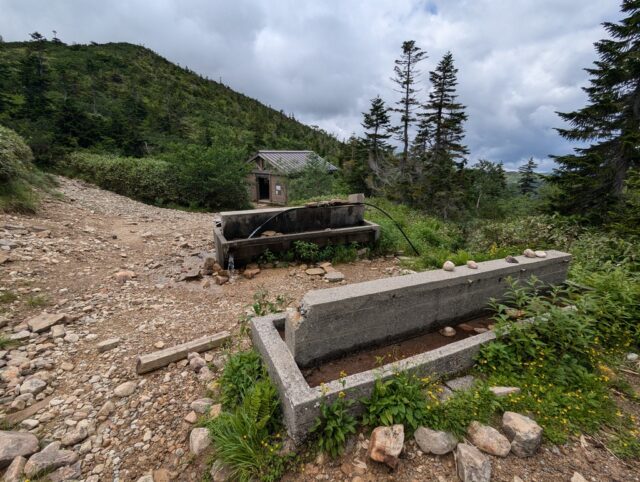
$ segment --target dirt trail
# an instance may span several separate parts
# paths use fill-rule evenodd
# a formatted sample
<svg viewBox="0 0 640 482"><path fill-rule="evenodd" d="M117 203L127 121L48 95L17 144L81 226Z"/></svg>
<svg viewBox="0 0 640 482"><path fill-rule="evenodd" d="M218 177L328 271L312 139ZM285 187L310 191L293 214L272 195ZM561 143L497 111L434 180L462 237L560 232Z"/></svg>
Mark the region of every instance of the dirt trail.
<svg viewBox="0 0 640 482"><path fill-rule="evenodd" d="M91 435L74 448L80 455L82 476L95 480L135 480L152 469L164 468L171 474L180 474L179 480L201 480L203 467L189 454L188 435L192 425L184 420L193 400L206 396L206 385L190 367L179 364L139 377L134 370L136 355L156 350L162 342L167 347L226 329L237 334L240 318L252 301L253 293L265 287L272 295L285 294L294 304L308 289L327 286L320 278L308 276L296 268L267 269L250 281L242 278L218 287L211 278L188 282L175 282L184 261L189 255L213 251L212 226L214 215L155 208L77 181L60 178L61 197L47 198L37 216L0 216L0 238L10 241L11 249L0 251L10 258L0 267L0 289L17 295L17 299L1 304L9 336L26 328L23 321L44 311L66 314L76 320L65 325L65 336L53 339L48 332L25 339L20 347L3 355L0 368L12 359L24 364L18 380L0 384L5 413L24 407L19 403L11 408L16 399L13 387L33 374L48 382L45 390L25 402L26 407L50 395L52 401L31 417L39 423L33 431L42 441L58 440L81 425L88 425ZM395 270L393 259L345 265L340 267L349 283L380 277ZM114 397L115 387L130 380L138 385L133 395L123 398ZM101 341L116 337L122 339L116 348L99 354L96 347ZM124 270L136 272L135 278L120 285L113 274ZM109 400L115 404L114 412L100 411ZM224 351L212 352L221 367ZM246 338L238 344L248 346Z"/></svg>
<svg viewBox="0 0 640 482"><path fill-rule="evenodd" d="M48 197L37 216L0 216L0 267L0 322L5 335L26 334L20 346L0 351L0 412L27 415L24 425L39 437L41 444L69 438L86 428L87 435L66 447L78 454L77 477L91 482L116 480L133 481L154 470L154 480L202 481L208 456L192 457L188 437L193 425L184 419L192 411L191 402L207 395L207 384L184 362L141 376L135 375L135 356L223 330L238 334L240 316L245 313L256 291L264 288L274 295L286 295L294 305L307 290L328 286L319 278L306 275L300 267L265 269L252 280L241 279L218 287L210 277L190 282L177 282L184 260L195 254L213 251L212 226L214 215L155 208L76 181L60 178L61 197ZM627 466L602 449L591 447L588 457L577 443L562 448L545 447L536 459L524 460L513 457L493 460L495 480L511 482L515 474L527 481L569 480L575 469L592 481L617 480L640 480L638 464ZM367 460L365 435L359 435L341 460L304 464L304 471L287 475L287 480L439 480L456 481L452 456L434 457L421 454L412 441L408 443L399 471L393 474ZM347 283L398 275L398 261L393 258L340 265ZM65 332L54 338L48 330L40 334L29 333L24 322L44 311L68 315ZM16 387L34 377L46 381L46 388L18 396ZM131 395L119 398L113 391L126 381L134 381L135 389ZM117 347L99 354L97 343L114 337L121 338ZM210 352L206 360L219 367L224 365L225 349ZM113 277L119 271L134 271L137 277L121 284ZM248 346L249 340L235 337L232 350ZM31 413L20 412L31 407Z"/></svg>

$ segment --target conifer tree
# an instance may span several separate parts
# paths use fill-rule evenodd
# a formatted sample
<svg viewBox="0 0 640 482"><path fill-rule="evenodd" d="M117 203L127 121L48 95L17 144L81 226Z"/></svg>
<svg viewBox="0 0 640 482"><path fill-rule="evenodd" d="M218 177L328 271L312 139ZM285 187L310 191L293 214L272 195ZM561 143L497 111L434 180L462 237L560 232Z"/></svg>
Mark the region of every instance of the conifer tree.
<svg viewBox="0 0 640 482"><path fill-rule="evenodd" d="M630 170L640 166L640 0L623 0L621 10L627 17L617 23L607 22L602 24L611 37L594 43L598 58L593 67L585 70L590 74L590 83L584 90L588 96L588 105L577 111L559 114L561 118L569 124L568 128L556 129L565 139L582 143L590 142L589 146L575 148L573 154L554 157L559 166L549 180L561 188L562 194L553 200L553 208L567 214L586 214L594 221L600 221L611 207L622 200L624 184Z"/></svg>
<svg viewBox="0 0 640 482"><path fill-rule="evenodd" d="M371 100L371 106L369 112L363 113L363 120L362 125L365 130L364 144L369 151L373 161L377 166L380 162L382 154L389 146L387 141L391 136L391 128L389 110L381 98L378 96Z"/></svg>
<svg viewBox="0 0 640 482"><path fill-rule="evenodd" d="M463 144L464 132L463 124L466 119L465 106L456 101L457 69L454 65L452 55L449 51L438 64L435 70L430 73L430 79L432 86L427 102L420 113L421 121L414 146L422 144L422 148L418 147L418 153L422 150L420 162L418 163L419 179L413 192L414 202L439 213L446 218L464 203L463 181L464 173L463 168L466 163L467 147Z"/></svg>
<svg viewBox="0 0 640 482"><path fill-rule="evenodd" d="M402 175L408 162L409 146L409 133L410 127L416 122L415 109L419 104L415 95L418 91L415 86L416 80L420 73L416 66L427 57L426 52L415 45L415 41L412 40L403 42L402 49L402 53L399 59L395 60L395 65L394 69L395 75L392 79L398 86L397 92L401 93L402 97L395 104L399 106L394 110L401 114L401 124L397 129L398 138L402 143L402 150L400 164L400 172Z"/></svg>
<svg viewBox="0 0 640 482"><path fill-rule="evenodd" d="M518 172L520 173L520 178L518 181L518 186L522 194L526 195L534 192L537 184L538 177L534 170L538 167L532 156L529 160L518 168Z"/></svg>
<svg viewBox="0 0 640 482"><path fill-rule="evenodd" d="M430 79L432 86L428 101L423 107L423 111L418 114L421 119L417 136L418 141L424 143L425 151L430 151L430 157L439 159L446 158L457 163L460 168L465 165L465 157L468 153L466 146L462 144L464 136L464 129L463 124L467 119L464 106L456 101L457 69L454 65L452 53L447 52L434 71L430 72Z"/></svg>

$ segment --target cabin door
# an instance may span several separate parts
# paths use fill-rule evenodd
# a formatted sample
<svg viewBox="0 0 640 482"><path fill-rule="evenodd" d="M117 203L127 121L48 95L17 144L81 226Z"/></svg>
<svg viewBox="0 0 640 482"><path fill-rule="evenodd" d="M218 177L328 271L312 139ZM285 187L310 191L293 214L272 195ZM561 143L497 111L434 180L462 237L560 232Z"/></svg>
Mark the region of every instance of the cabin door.
<svg viewBox="0 0 640 482"><path fill-rule="evenodd" d="M264 176L257 176L258 192L258 201L270 201L270 187L269 178Z"/></svg>

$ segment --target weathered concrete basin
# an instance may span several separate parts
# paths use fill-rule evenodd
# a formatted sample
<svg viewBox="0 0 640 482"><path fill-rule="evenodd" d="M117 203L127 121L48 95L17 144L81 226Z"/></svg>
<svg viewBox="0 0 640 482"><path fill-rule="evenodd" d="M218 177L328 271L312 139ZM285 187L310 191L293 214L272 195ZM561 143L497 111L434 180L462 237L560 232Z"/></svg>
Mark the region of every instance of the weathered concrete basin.
<svg viewBox="0 0 640 482"><path fill-rule="evenodd" d="M312 290L303 297L300 310L301 317L288 317L286 327L286 342L298 365L305 367L323 360L336 357L347 351L391 341L417 333L436 329L456 321L460 322L478 315L487 309L488 301L492 298L500 299L508 288L507 279L525 280L534 275L545 284L557 284L565 280L571 255L556 251L549 251L546 258L534 258L518 257L518 264L507 263L502 259L479 263L478 269L458 267L452 272L441 270L428 271L400 277L382 279L328 289Z"/></svg>
<svg viewBox="0 0 640 482"><path fill-rule="evenodd" d="M230 255L232 255L236 266L246 264L262 254L267 249L274 254L284 252L292 248L294 242L300 240L314 243L321 247L333 245L356 243L363 244L372 244L379 238L379 225L364 220L364 204L351 204L335 206L321 206L292 208L276 208L225 212L221 213L221 225L214 227L214 236L217 260L220 265L226 267ZM279 213L264 229L280 233L270 237L258 237L247 239L252 231L270 218Z"/></svg>
<svg viewBox="0 0 640 482"><path fill-rule="evenodd" d="M328 381L324 387L310 387L302 373L296 355L307 365L359 348L374 345L416 332L434 329L445 324L455 325L485 309L491 297L502 298L508 288L507 277L525 281L534 275L548 285L564 282L571 255L550 250L547 257L532 259L517 257L519 264L508 264L503 259L480 263L477 271L462 267L453 272L434 271L310 292L305 296L302 306L304 312L301 318L279 314L256 318L251 320L253 344L260 353L281 397L285 421L290 436L297 441L303 441L318 415L323 392L330 403L342 390L348 399L357 400L370 395L376 380L389 378L399 371L410 371L420 376L429 375L448 376L471 368L481 347L497 337L492 330L368 371L349 375L341 380ZM277 330L284 327L286 343ZM351 409L357 414L362 408L356 404Z"/></svg>

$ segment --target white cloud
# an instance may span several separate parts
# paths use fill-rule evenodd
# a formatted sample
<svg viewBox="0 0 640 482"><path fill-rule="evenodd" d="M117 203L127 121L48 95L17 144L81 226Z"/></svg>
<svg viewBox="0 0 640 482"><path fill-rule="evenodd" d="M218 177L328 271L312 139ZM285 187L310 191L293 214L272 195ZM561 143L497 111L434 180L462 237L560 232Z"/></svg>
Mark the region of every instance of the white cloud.
<svg viewBox="0 0 640 482"><path fill-rule="evenodd" d="M610 0L448 0L430 1L408 0L347 1L337 0L249 0L238 2L215 0L112 0L108 2L93 0L0 0L0 32L6 40L22 40L35 29L47 35L55 28L63 42L124 41L143 44L175 62L215 79L221 78L233 88L342 137L361 132L361 112L367 109L370 99L379 93L391 105L396 99L390 76L403 40L414 39L430 56L423 66L423 80L446 51L452 50L459 72L459 98L468 108L467 138L472 161L483 157L502 161L511 168L533 155L546 170L551 167L547 154L568 152L571 146L554 133L560 122L554 112L579 108L586 101L580 87L586 84L587 75L582 69L596 60L592 43L606 35L600 22L619 18L618 5ZM420 95L428 94L425 84Z"/></svg>

